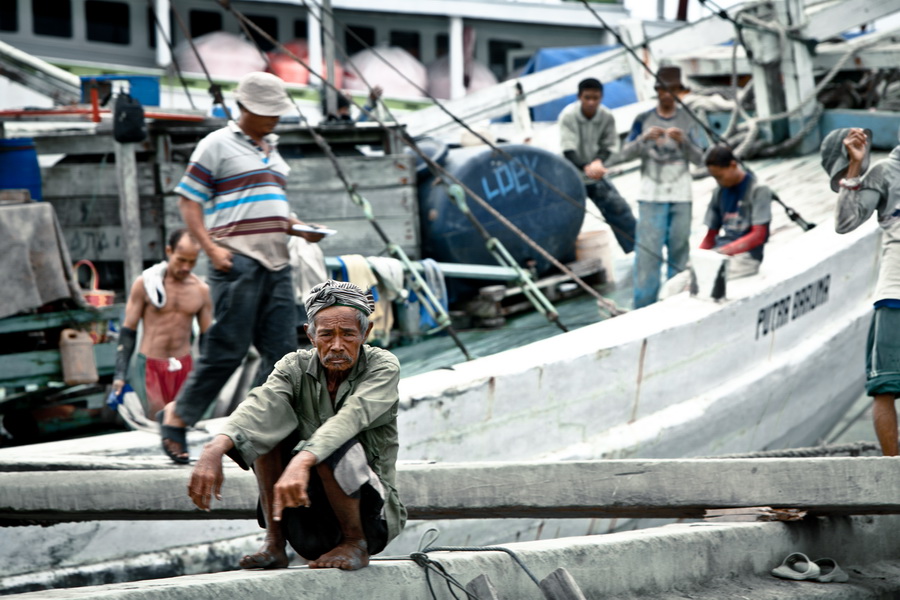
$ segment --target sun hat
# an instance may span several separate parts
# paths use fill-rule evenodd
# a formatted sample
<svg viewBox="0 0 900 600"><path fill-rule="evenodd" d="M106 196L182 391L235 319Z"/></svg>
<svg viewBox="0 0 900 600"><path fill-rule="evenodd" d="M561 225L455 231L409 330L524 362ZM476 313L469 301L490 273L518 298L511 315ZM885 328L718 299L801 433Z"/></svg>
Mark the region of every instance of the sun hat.
<svg viewBox="0 0 900 600"><path fill-rule="evenodd" d="M681 89L685 89L681 79L681 71L680 67L672 65L660 67L657 73L657 81L655 86L657 89L661 87L672 90Z"/></svg>
<svg viewBox="0 0 900 600"><path fill-rule="evenodd" d="M285 90L283 81L275 75L263 72L251 72L241 79L234 94L238 102L251 113L262 116L281 116L291 111L294 107Z"/></svg>
<svg viewBox="0 0 900 600"><path fill-rule="evenodd" d="M848 151L842 142L852 128L838 128L827 134L820 145L821 163L824 169L830 175L830 187L834 192L838 192L840 188L839 183L841 179L845 178L849 165ZM866 153L860 169L860 175L864 174L868 168L873 132L869 129L864 129L866 136Z"/></svg>

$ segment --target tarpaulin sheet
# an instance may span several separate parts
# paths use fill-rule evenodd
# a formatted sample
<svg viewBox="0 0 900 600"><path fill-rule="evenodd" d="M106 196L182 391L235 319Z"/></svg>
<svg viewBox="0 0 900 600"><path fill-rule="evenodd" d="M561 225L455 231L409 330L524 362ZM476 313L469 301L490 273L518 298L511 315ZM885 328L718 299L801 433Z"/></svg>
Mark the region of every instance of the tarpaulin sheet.
<svg viewBox="0 0 900 600"><path fill-rule="evenodd" d="M44 202L10 205L0 205L0 297L0 318L38 308L49 302L70 297L79 305L85 305L78 285L73 274L67 246L52 205Z"/></svg>
<svg viewBox="0 0 900 600"><path fill-rule="evenodd" d="M558 66L562 64L611 50L619 47L610 45L596 45L590 46L551 48L542 49L536 52L525 66L521 75L526 75ZM604 91L602 104L608 108L613 108L637 102L631 75L612 81L603 81ZM531 108L533 121L556 121L560 113L565 106L576 100L577 96L577 85L573 87L572 94Z"/></svg>

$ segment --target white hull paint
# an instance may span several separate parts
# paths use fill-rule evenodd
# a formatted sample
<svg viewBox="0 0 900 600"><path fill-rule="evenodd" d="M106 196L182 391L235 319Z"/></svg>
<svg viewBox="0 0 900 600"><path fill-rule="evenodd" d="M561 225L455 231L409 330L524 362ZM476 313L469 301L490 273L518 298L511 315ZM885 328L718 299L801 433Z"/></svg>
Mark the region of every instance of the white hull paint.
<svg viewBox="0 0 900 600"><path fill-rule="evenodd" d="M702 456L815 444L862 392L864 380L864 347L878 265L880 235L872 222L843 237L826 224L769 251L760 275L729 283L727 301L717 303L681 294L638 311L507 352L401 381L401 459L444 460L574 459Z"/></svg>

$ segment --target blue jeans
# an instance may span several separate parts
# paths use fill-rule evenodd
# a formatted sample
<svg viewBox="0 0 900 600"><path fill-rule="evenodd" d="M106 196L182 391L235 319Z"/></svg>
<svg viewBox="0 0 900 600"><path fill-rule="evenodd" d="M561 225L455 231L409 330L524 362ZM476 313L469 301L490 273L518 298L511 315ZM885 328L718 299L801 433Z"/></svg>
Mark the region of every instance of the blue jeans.
<svg viewBox="0 0 900 600"><path fill-rule="evenodd" d="M260 364L253 387L263 384L277 361L297 348L296 313L290 266L278 271L270 271L255 260L239 254L233 254L231 271L225 272L213 269L208 277L214 308L215 322L208 331L204 347L194 369L182 388L176 400L175 412L189 425L195 424L216 399L224 384L243 361L251 344L261 353Z"/></svg>
<svg viewBox="0 0 900 600"><path fill-rule="evenodd" d="M667 279L686 268L689 256L689 238L691 222L691 202L672 203L639 201L639 215L635 253L634 286L634 309L649 305L657 301L660 287L660 273L663 259L662 254L663 246L666 247L668 264Z"/></svg>
<svg viewBox="0 0 900 600"><path fill-rule="evenodd" d="M631 209L614 185L604 178L594 183L590 183L585 186L586 193L599 209L603 217L610 226L620 246L626 254L634 250L636 221Z"/></svg>

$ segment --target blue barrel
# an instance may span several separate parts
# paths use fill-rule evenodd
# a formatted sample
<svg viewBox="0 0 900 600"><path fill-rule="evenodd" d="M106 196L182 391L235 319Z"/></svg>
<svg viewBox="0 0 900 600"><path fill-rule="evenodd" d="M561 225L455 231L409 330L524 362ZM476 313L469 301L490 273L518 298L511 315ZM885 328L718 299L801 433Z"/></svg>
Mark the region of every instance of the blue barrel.
<svg viewBox="0 0 900 600"><path fill-rule="evenodd" d="M584 217L585 191L579 173L566 159L541 149L526 145L503 145L503 149L513 158L506 157L485 146L453 149L448 152L444 168L487 202L554 257L563 262L574 260L576 238L579 233ZM445 186L426 181L419 185L419 199L423 254L440 262L494 265L498 264L486 248L483 239L467 218L450 200ZM474 200L467 196L467 203L473 214L489 233L500 240L519 264L525 266L532 260L539 275L544 275L553 268L551 264ZM553 189L532 174L537 173L558 190ZM561 197L560 191L569 198Z"/></svg>
<svg viewBox="0 0 900 600"><path fill-rule="evenodd" d="M41 175L36 151L33 139L29 138L9 138L0 140L0 189L28 189L33 200L42 200L41 181Z"/></svg>

